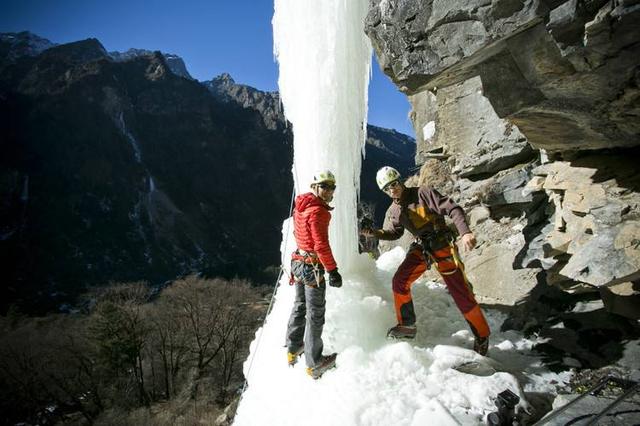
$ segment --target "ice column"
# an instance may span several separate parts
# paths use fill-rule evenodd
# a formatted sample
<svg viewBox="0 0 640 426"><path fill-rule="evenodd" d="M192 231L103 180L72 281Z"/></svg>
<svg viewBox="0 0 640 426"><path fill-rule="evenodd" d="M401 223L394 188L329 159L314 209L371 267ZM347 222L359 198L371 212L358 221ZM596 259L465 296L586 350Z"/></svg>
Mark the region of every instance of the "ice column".
<svg viewBox="0 0 640 426"><path fill-rule="evenodd" d="M367 110L367 92L371 62L371 46L364 32L364 21L368 6L368 0L275 0L275 11L273 19L274 52L279 64L279 87L285 115L293 125L294 141L294 157L293 172L297 195L308 191L314 170L328 168L336 174L338 188L334 196L330 238L335 257L341 270L348 270L357 252L357 230L356 209L358 197L361 160L366 134Z"/></svg>

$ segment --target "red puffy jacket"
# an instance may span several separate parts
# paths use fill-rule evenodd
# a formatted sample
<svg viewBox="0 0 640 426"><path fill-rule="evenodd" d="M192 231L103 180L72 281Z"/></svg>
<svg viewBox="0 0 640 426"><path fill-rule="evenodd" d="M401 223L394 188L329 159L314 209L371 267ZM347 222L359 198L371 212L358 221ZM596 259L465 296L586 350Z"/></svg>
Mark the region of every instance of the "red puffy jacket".
<svg viewBox="0 0 640 426"><path fill-rule="evenodd" d="M337 268L329 243L328 229L331 216L330 211L332 208L325 202L314 194L310 192L296 197L293 217L294 223L294 234L298 248L308 252L315 252L326 271L331 271Z"/></svg>

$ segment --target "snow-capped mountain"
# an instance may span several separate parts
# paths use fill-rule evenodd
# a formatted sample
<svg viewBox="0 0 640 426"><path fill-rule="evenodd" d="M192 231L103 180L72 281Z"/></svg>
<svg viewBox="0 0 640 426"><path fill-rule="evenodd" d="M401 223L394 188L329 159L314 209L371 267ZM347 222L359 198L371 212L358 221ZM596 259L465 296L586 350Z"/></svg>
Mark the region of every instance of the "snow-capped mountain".
<svg viewBox="0 0 640 426"><path fill-rule="evenodd" d="M169 68L174 74L192 80L194 79L189 73L183 59L177 55L163 52L162 54ZM153 54L153 51L141 49L132 48L124 52L113 51L108 53L115 61L120 62L127 61L142 56L148 56Z"/></svg>

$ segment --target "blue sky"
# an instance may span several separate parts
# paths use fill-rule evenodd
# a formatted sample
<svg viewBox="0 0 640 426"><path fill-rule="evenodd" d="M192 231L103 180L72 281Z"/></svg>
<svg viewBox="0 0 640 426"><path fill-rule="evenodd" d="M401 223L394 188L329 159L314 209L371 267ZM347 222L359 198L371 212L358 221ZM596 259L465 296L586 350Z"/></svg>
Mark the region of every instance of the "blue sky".
<svg viewBox="0 0 640 426"><path fill-rule="evenodd" d="M224 72L230 73L236 82L267 91L277 90L278 69L273 57L271 20L273 13L273 0L204 0L168 1L150 0L145 2L117 0L106 1L88 0L3 0L0 5L0 32L13 32L28 30L57 43L64 43L94 37L101 41L108 51L123 51L132 47L174 53L183 58L191 75L200 80L208 80ZM392 128L413 136L411 124L407 117L410 107L406 98L380 70L375 62L369 92L369 123L383 127Z"/></svg>

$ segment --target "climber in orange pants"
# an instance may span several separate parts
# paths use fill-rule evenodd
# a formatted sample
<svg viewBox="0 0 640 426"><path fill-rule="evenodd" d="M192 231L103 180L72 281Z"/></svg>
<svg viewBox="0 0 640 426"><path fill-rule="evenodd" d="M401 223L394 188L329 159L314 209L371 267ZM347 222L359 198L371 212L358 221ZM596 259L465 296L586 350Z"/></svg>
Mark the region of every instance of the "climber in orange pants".
<svg viewBox="0 0 640 426"><path fill-rule="evenodd" d="M489 337L490 332L489 327L479 306L476 301L471 287L467 280L462 262L454 260L457 255L455 247L448 246L434 252L433 259L427 259L420 244L413 244L409 250L404 260L393 277L392 284L398 324L407 325L415 324L416 319L411 294L411 286L428 268L429 263L433 262L434 267L441 275L454 301L468 323L474 335L481 339Z"/></svg>
<svg viewBox="0 0 640 426"><path fill-rule="evenodd" d="M476 301L471 287L464 272L464 265L458 255L451 231L445 224L444 214L451 218L460 236L461 245L467 250L472 250L476 243L475 237L468 227L462 208L449 198L441 195L435 189L425 186L419 188L405 187L401 181L399 172L392 167L383 167L378 172L376 179L379 187L393 199L387 213L392 229L374 229L364 230L363 234L385 240L394 240L400 238L406 229L417 238L410 247L405 258L394 275L392 283L396 313L398 324L388 331L388 337L410 339L416 337L416 318L411 295L411 285L432 265L439 272L456 304L468 323L475 337L474 350L482 355L487 355L490 330L482 311Z"/></svg>

